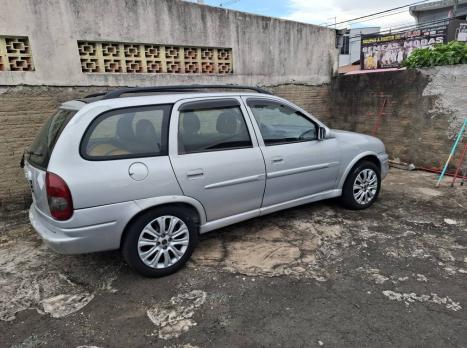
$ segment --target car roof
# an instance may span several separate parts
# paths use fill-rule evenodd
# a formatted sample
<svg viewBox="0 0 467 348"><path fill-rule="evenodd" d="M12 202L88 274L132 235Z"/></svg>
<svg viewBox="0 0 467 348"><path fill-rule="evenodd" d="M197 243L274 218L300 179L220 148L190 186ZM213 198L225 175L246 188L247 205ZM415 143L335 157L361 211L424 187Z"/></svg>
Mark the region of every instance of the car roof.
<svg viewBox="0 0 467 348"><path fill-rule="evenodd" d="M234 97L242 96L253 97L261 97L259 98L269 97L273 99L281 99L268 94L259 93L231 92L179 92L175 93L167 93L122 97L111 99L104 99L100 96L94 96L86 98L68 101L63 103L60 108L67 109L79 110L85 106L91 104L94 106L105 106L120 107L153 104L172 104L185 99L205 98Z"/></svg>

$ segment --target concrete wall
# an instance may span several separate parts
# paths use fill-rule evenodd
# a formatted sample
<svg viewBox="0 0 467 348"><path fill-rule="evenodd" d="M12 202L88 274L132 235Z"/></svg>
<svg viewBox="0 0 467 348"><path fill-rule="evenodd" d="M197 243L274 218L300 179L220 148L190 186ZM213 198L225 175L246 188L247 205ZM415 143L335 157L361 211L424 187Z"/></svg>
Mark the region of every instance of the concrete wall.
<svg viewBox="0 0 467 348"><path fill-rule="evenodd" d="M410 70L404 71L340 76L333 81L330 93L329 113L322 118L332 127L375 135L384 141L390 158L428 168L440 168L446 160L455 137L466 115L465 110L467 103L467 65L458 65L423 69L418 71ZM378 113L383 110L383 116L379 118ZM385 98L388 104L383 108ZM458 150L455 159L461 154Z"/></svg>
<svg viewBox="0 0 467 348"><path fill-rule="evenodd" d="M2 0L0 7L0 35L29 36L36 71L28 72L0 72L0 85L11 85L102 86L169 84L186 83L237 83L267 85L296 82L314 84L327 83L337 68L337 50L335 46L335 31L318 26L254 15L175 0L50 0L46 1L28 0ZM109 73L87 74L82 72L77 44L77 40L106 41L194 46L227 47L233 50L234 73L225 75L187 74L131 74Z"/></svg>

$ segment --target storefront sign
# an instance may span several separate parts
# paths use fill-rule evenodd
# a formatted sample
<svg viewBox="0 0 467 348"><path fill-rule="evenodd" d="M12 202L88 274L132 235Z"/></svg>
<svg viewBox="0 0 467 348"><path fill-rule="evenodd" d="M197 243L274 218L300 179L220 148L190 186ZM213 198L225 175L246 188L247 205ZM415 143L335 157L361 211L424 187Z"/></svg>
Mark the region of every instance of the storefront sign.
<svg viewBox="0 0 467 348"><path fill-rule="evenodd" d="M384 35L374 35L376 34L362 36L361 41L361 69L365 70L391 68L399 68L401 64L411 53L414 49L432 47L436 44L447 42L447 23L433 28L421 29L399 33Z"/></svg>

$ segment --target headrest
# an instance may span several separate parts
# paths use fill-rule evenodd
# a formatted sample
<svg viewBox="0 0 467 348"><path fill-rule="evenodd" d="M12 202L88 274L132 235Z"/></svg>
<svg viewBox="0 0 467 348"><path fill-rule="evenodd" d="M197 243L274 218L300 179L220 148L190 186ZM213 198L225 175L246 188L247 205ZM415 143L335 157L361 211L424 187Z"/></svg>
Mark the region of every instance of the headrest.
<svg viewBox="0 0 467 348"><path fill-rule="evenodd" d="M231 135L237 133L237 131L239 123L239 116L236 112L229 110L222 112L217 119L216 128L219 133L227 134Z"/></svg>
<svg viewBox="0 0 467 348"><path fill-rule="evenodd" d="M135 137L137 142L152 143L156 143L157 139L157 135L155 129L153 125L149 120L145 119L141 119L136 123L135 130Z"/></svg>
<svg viewBox="0 0 467 348"><path fill-rule="evenodd" d="M182 123L183 129L185 134L195 134L199 132L200 128L200 121L198 116L194 112L190 111L191 112L186 112L183 114Z"/></svg>
<svg viewBox="0 0 467 348"><path fill-rule="evenodd" d="M125 141L132 140L134 137L134 133L132 125L133 117L133 115L125 115L120 118L117 122L117 128L116 133L119 139Z"/></svg>

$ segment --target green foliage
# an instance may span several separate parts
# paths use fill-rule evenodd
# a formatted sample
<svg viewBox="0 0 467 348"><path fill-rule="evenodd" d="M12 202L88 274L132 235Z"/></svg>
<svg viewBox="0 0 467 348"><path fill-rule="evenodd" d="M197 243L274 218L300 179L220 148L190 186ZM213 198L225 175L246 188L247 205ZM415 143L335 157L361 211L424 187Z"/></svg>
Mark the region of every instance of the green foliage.
<svg viewBox="0 0 467 348"><path fill-rule="evenodd" d="M410 68L415 68L430 67L442 65L467 64L467 43L452 41L446 44L439 44L431 49L427 48L415 49L412 53L401 65Z"/></svg>

